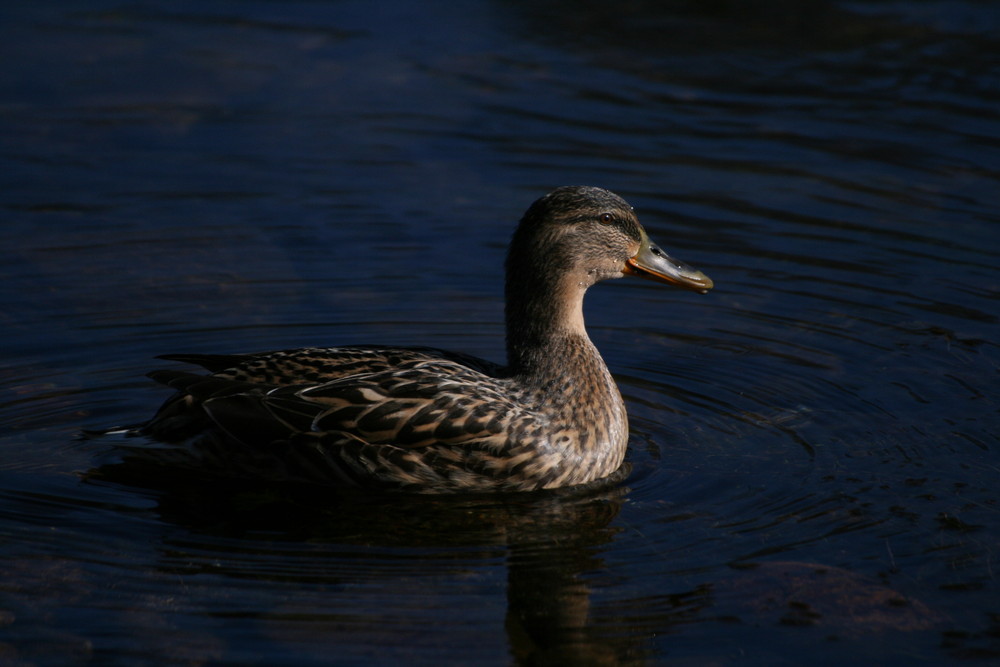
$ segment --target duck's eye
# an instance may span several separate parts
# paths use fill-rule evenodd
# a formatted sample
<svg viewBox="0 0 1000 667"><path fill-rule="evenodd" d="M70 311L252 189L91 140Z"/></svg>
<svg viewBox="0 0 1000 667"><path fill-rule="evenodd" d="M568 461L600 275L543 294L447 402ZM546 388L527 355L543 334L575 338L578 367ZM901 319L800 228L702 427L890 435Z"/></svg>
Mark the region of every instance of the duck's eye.
<svg viewBox="0 0 1000 667"><path fill-rule="evenodd" d="M604 213L599 216L599 221L603 224L608 225L606 224L611 224L614 220L614 216L610 213Z"/></svg>

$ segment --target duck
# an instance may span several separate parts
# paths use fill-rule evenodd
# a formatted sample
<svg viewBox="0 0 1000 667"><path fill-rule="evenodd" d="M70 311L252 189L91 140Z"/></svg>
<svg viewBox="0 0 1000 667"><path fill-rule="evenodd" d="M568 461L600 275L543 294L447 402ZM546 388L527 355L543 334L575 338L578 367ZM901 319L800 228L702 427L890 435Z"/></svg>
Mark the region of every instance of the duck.
<svg viewBox="0 0 1000 667"><path fill-rule="evenodd" d="M501 365L469 355L426 347L351 346L306 348L246 354L166 354L161 359L201 366L201 371L158 369L147 375L175 392L146 423L130 428L129 434L157 442L153 450L166 462L247 479L308 482L346 491L438 494L528 492L589 484L609 477L623 465L628 443L628 418L621 392L585 328L583 305L586 290L601 281L630 275L704 294L714 286L711 278L668 254L650 240L631 205L609 190L590 186L564 186L532 202L513 233L505 263L506 365Z"/></svg>

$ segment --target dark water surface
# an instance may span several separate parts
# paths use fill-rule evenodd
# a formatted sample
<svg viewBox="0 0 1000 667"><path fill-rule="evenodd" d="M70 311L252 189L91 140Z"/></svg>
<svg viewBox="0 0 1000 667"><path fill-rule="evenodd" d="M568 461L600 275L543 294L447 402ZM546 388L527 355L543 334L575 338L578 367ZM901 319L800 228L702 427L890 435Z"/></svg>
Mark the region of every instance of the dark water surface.
<svg viewBox="0 0 1000 667"><path fill-rule="evenodd" d="M962 664L1000 660L1000 10L989 2L468 2L211 2L38 2L3 8L0 23L0 325L0 663L6 664L685 664ZM492 499L337 500L283 489L242 488L190 480L97 480L87 474L113 457L109 442L77 441L78 430L144 420L168 393L143 377L163 352L233 352L352 343L425 344L502 359L502 259L512 227L528 203L556 185L604 185L631 200L654 240L713 277L718 288L704 297L634 280L599 286L588 297L589 328L629 403L632 429L628 477L603 491Z"/></svg>

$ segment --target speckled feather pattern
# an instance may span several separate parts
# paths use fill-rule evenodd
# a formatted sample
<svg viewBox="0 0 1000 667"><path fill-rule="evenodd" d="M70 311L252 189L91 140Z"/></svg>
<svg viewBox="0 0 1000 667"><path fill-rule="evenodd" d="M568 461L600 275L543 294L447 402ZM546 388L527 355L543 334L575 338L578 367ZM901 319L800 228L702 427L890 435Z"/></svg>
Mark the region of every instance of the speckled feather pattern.
<svg viewBox="0 0 1000 667"><path fill-rule="evenodd" d="M568 339L559 358L565 368L544 385L528 387L487 361L464 356L465 364L445 358L448 353L427 349L326 349L282 351L250 357L238 365L208 377L179 371L156 371L150 376L180 391L144 429L159 439L191 439L184 456L198 458L198 467L224 469L239 461L246 470L229 470L242 475L322 482L331 480L363 488L441 493L534 490L589 482L613 473L622 463L627 437L627 420L618 389L590 341ZM258 452L242 450L235 458L229 448L235 443Z"/></svg>
<svg viewBox="0 0 1000 667"><path fill-rule="evenodd" d="M626 409L614 380L583 328L582 299L587 287L602 279L621 276L623 263L636 253L643 233L630 207L614 194L595 188L560 188L534 204L525 215L512 242L507 264L507 367L469 356L435 349L368 346L298 349L247 355L168 355L163 358L201 365L210 375L173 370L153 371L149 376L177 391L150 421L132 432L173 446L151 448L149 455L163 463L200 468L242 477L300 480L368 489L430 493L528 491L586 483L612 474L623 462L628 436Z"/></svg>

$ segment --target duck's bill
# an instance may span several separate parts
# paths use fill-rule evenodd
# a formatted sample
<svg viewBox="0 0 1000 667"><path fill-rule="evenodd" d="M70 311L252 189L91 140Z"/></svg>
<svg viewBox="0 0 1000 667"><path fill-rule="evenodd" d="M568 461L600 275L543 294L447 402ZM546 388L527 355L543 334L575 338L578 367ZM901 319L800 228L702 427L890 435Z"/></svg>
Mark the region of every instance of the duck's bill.
<svg viewBox="0 0 1000 667"><path fill-rule="evenodd" d="M703 273L671 257L652 242L643 234L642 242L638 254L627 260L623 272L627 274L677 286L704 294L708 292L714 285L713 281Z"/></svg>

